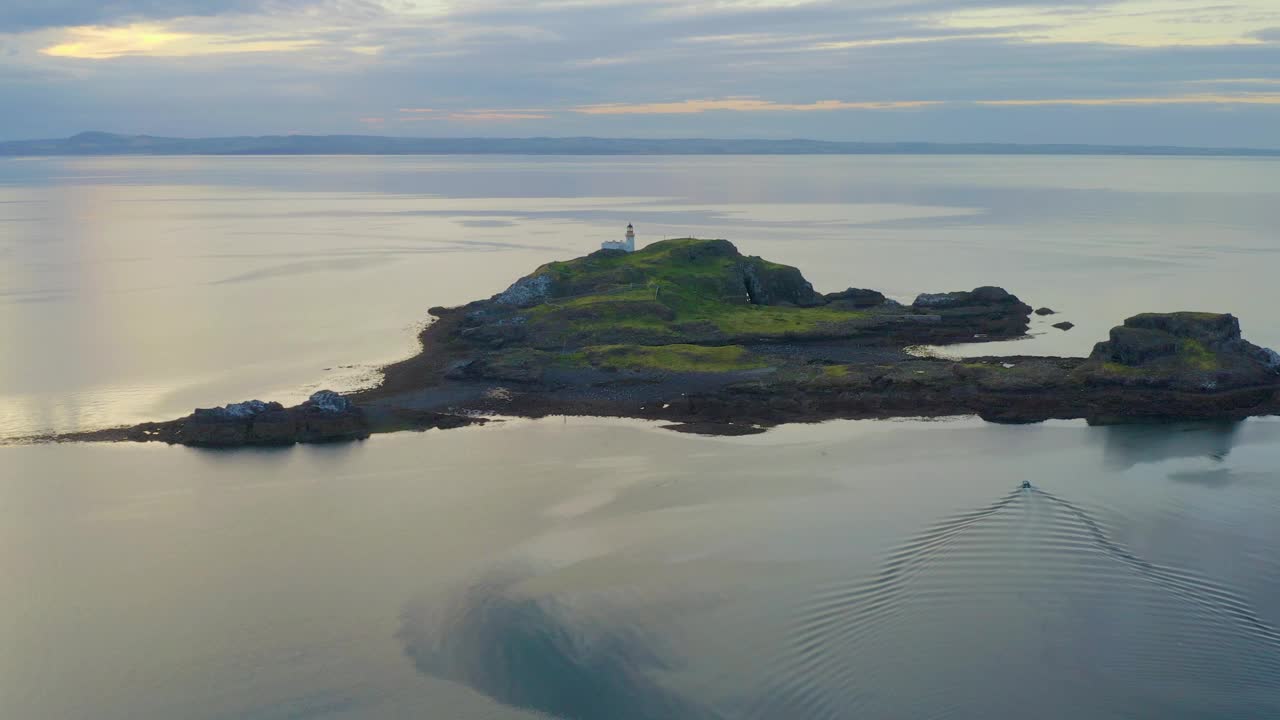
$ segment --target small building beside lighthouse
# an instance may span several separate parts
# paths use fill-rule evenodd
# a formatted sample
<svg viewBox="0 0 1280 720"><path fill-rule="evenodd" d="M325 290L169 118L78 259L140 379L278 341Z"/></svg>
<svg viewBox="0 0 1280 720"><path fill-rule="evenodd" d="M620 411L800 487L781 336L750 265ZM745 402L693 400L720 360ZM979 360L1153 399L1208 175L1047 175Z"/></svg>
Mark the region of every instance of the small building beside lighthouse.
<svg viewBox="0 0 1280 720"><path fill-rule="evenodd" d="M607 250L621 250L627 252L635 252L635 232L633 226L629 223L626 228L624 239L619 241L606 241L601 244L601 248Z"/></svg>

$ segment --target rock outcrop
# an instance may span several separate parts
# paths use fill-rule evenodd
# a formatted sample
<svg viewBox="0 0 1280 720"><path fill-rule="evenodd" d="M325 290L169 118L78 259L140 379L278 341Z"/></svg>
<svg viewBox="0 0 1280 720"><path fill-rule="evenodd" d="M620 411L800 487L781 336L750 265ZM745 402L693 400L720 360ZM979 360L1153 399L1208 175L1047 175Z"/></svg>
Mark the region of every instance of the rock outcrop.
<svg viewBox="0 0 1280 720"><path fill-rule="evenodd" d="M309 400L295 407L286 408L278 402L248 401L215 408L197 409L188 417L165 423L151 423L137 427L134 439L157 440L178 444L206 447L232 447L250 445L285 445L299 443L316 443L363 439L369 435L369 426L363 410L338 393L324 389L312 395Z"/></svg>
<svg viewBox="0 0 1280 720"><path fill-rule="evenodd" d="M993 286L983 286L970 291L919 294L910 309L919 315L937 315L940 319L931 330L937 339L959 340L967 338L1010 337L1022 335L1028 330L1032 308L1017 297L1002 288Z"/></svg>
<svg viewBox="0 0 1280 720"><path fill-rule="evenodd" d="M345 413L354 409L351 401L338 393L328 390L321 390L311 395L307 403L322 413Z"/></svg>
<svg viewBox="0 0 1280 720"><path fill-rule="evenodd" d="M252 400L214 408L198 408L184 421L181 432L184 444L211 446L232 446L246 444L255 421L261 417L266 427L276 424L285 410L281 403Z"/></svg>
<svg viewBox="0 0 1280 720"><path fill-rule="evenodd" d="M1028 317L1031 312L1030 307L1021 302L1018 298L1002 288L993 286L983 286L970 291L957 291L941 293L921 293L911 305L916 308L928 310L953 310L994 306L1009 306L1018 305L1026 307Z"/></svg>
<svg viewBox="0 0 1280 720"><path fill-rule="evenodd" d="M746 292L751 304L768 306L791 305L802 307L811 307L824 304L825 300L815 292L813 286L806 280L797 268L768 262L756 257L747 257L741 265L740 270Z"/></svg>
<svg viewBox="0 0 1280 720"><path fill-rule="evenodd" d="M553 286L553 280L551 276L544 274L536 274L519 279L506 290L492 298L493 302L502 305L519 308L531 307L540 303L552 296Z"/></svg>
<svg viewBox="0 0 1280 720"><path fill-rule="evenodd" d="M1092 382L1137 386L1168 387L1183 390L1218 390L1276 383L1280 367L1280 353L1243 341L1238 319L1230 314L1177 312L1173 313L1147 313L1131 317L1111 330L1108 340L1097 344L1081 371Z"/></svg>
<svg viewBox="0 0 1280 720"><path fill-rule="evenodd" d="M877 307L885 304L887 299L881 292L869 289L849 288L843 291L827 294L822 297L826 303L835 307L864 308Z"/></svg>

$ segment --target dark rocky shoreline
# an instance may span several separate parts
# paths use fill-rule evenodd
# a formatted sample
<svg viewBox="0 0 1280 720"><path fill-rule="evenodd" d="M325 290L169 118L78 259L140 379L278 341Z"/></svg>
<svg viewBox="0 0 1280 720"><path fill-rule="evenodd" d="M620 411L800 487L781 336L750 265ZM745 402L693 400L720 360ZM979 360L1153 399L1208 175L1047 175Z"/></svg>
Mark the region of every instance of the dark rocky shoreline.
<svg viewBox="0 0 1280 720"><path fill-rule="evenodd" d="M910 305L898 304L876 291L856 288L818 295L797 269L742 255L727 241L686 239L656 243L635 253L603 250L569 262L548 264L491 298L456 308L431 308L436 320L421 333L422 353L386 368L381 386L345 396L323 390L295 408L254 401L198 411L184 418L52 439L155 441L209 447L348 441L397 430L457 427L482 422L486 416L596 415L657 420L683 432L746 434L784 423L842 419L976 415L993 422L1024 423L1056 418L1102 423L1237 419L1280 412L1280 355L1243 340L1237 318L1228 314L1187 312L1138 314L1117 327L1085 358L1017 356L956 359L921 357L905 351L909 347L1025 337L1033 308L1001 288L990 286L962 292L923 293Z"/></svg>

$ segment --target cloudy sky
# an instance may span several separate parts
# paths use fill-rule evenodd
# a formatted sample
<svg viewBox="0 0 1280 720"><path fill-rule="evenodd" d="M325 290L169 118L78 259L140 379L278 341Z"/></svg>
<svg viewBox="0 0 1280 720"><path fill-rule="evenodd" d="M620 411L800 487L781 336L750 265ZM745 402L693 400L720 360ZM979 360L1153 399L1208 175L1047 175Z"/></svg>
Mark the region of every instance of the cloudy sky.
<svg viewBox="0 0 1280 720"><path fill-rule="evenodd" d="M1280 147L1280 0L718 0L706 3L651 0L0 0L0 139L59 137L88 129L188 136L293 133L357 133L424 136L805 137L820 139L1123 143Z"/></svg>

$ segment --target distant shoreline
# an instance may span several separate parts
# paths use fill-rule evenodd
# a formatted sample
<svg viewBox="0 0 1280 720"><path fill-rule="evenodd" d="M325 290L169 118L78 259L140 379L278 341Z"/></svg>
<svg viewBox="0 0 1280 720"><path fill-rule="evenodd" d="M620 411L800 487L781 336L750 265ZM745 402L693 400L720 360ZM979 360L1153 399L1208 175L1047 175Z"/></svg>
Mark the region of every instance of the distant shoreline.
<svg viewBox="0 0 1280 720"><path fill-rule="evenodd" d="M801 139L779 140L751 139L653 139L574 137L566 138L420 138L352 135L299 135L205 138L182 138L88 132L65 138L0 142L0 157L189 156L312 156L515 155L538 156L693 156L947 155L1169 157L1280 157L1280 148L1227 148L1066 144L1040 144L818 141Z"/></svg>

